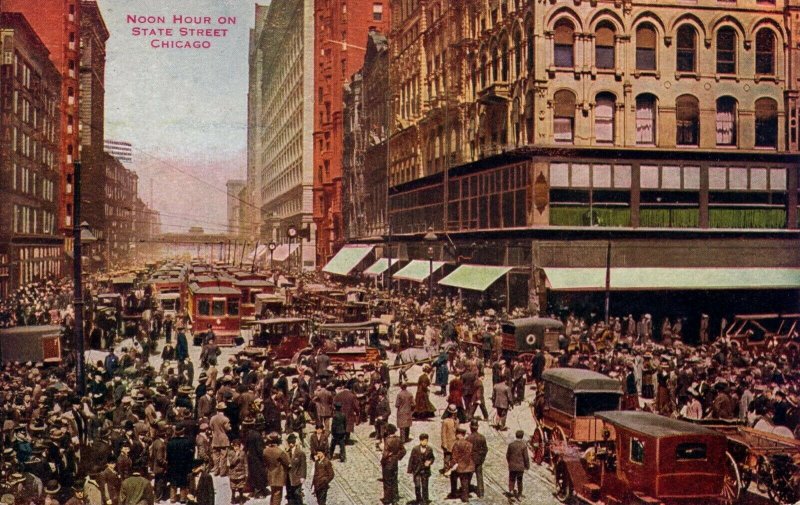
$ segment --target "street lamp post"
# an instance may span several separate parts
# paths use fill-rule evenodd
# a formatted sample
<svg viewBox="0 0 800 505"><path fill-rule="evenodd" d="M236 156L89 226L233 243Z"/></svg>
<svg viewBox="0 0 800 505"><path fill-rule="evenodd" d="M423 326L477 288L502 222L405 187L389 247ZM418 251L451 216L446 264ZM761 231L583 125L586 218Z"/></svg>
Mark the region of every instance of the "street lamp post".
<svg viewBox="0 0 800 505"><path fill-rule="evenodd" d="M429 296L432 300L433 292L433 263L434 249L432 245L428 247L429 267ZM423 240L430 243L436 242L438 238L432 227L429 227L426 234L424 235Z"/></svg>
<svg viewBox="0 0 800 505"><path fill-rule="evenodd" d="M287 235L289 239L289 248L290 254L292 249L291 247L293 240L298 239L298 228L294 225L290 225L287 230ZM298 263L299 265L299 270L298 274L302 274L302 249Z"/></svg>
<svg viewBox="0 0 800 505"><path fill-rule="evenodd" d="M273 241L271 241L268 246L268 248L270 252L270 271L274 271L273 258L274 252L277 247L277 244Z"/></svg>
<svg viewBox="0 0 800 505"><path fill-rule="evenodd" d="M434 250L432 246L429 246L427 252L428 250L429 266L429 300L432 300L433 296L433 260Z"/></svg>

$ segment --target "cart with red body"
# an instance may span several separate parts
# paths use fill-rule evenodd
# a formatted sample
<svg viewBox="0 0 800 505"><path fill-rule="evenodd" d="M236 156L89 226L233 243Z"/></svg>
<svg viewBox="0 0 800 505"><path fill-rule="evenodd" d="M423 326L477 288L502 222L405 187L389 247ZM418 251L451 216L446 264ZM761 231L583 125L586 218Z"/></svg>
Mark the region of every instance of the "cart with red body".
<svg viewBox="0 0 800 505"><path fill-rule="evenodd" d="M202 284L196 282L189 285L189 292L188 310L193 326L194 333L204 333L210 326L216 337L217 344L223 346L229 346L233 345L240 332L240 311L241 291L237 288L233 287L231 281L216 280L214 284L204 279Z"/></svg>

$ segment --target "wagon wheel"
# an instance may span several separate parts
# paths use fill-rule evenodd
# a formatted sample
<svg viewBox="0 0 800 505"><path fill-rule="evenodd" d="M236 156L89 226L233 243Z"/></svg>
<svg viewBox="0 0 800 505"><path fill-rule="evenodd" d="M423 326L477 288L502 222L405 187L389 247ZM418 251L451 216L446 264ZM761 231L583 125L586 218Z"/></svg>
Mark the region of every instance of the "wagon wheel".
<svg viewBox="0 0 800 505"><path fill-rule="evenodd" d="M547 447L544 433L541 427L537 427L532 435L529 443L532 459L536 464L541 465L545 459Z"/></svg>
<svg viewBox="0 0 800 505"><path fill-rule="evenodd" d="M558 464L555 470L555 477L556 491L555 495L558 500L563 503L568 503L571 501L573 494L573 486L565 464Z"/></svg>
<svg viewBox="0 0 800 505"><path fill-rule="evenodd" d="M725 467L726 471L724 476L720 502L725 505L730 505L734 503L739 499L742 488L742 483L739 470L737 465L730 453L726 452L726 463Z"/></svg>
<svg viewBox="0 0 800 505"><path fill-rule="evenodd" d="M557 458L553 450L554 448L562 446L566 443L567 438L562 428L556 425L551 431L547 440L546 448L550 463L554 465Z"/></svg>

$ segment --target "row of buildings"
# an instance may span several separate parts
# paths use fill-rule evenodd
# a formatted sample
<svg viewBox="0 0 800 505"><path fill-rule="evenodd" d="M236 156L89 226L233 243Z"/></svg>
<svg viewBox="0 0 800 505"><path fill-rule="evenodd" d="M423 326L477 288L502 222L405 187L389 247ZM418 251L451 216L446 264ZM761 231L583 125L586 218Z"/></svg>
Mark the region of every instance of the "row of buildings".
<svg viewBox="0 0 800 505"><path fill-rule="evenodd" d="M281 241L286 225L311 226L316 248L315 265L322 267L345 243L375 244L380 254L407 259L435 259L452 264L471 263L511 267L512 291L528 293L534 302L546 290L597 290L580 269L639 269L642 284L625 289L653 290L645 269L673 269L676 279L665 288L682 288L679 269L772 268L783 276L775 289L799 289L800 239L798 232L800 46L800 0L682 0L678 2L481 0L318 1L278 0L257 9L250 51L248 178L241 195L250 213L243 231ZM733 281L726 288L747 290L751 286Z"/></svg>
<svg viewBox="0 0 800 505"><path fill-rule="evenodd" d="M34 3L23 0L0 0L0 99L2 140L0 144L0 230L0 297L20 285L35 280L66 275L73 231L74 163L82 162L82 222L86 221L99 242L91 248L88 262L97 266L124 260L136 242L157 233L158 214L147 207L138 196L137 175L104 149L104 91L105 47L109 35L97 2L82 0L46 0Z"/></svg>

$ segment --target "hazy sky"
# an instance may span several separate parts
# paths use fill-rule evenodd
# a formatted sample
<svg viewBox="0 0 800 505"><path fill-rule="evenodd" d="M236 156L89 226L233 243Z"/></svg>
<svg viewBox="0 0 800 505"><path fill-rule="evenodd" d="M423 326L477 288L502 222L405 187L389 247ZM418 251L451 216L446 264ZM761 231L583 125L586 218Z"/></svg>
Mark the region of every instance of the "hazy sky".
<svg viewBox="0 0 800 505"><path fill-rule="evenodd" d="M246 127L249 30L253 23L254 2L250 0L97 0L110 34L107 44L105 111L105 136L110 139L130 141L134 147L134 162L131 166L140 176L140 195L145 202L150 202L150 182L152 178L154 207L163 213L161 222L186 228L191 225L203 226L207 231L217 231L226 220L225 181L231 178L243 178L246 171ZM152 48L153 41L207 40L212 47L203 49ZM227 37L203 37L181 36L179 28L228 29ZM211 18L211 24L173 24L174 15ZM164 17L165 23L129 23L128 15ZM172 29L173 37L135 34L134 29ZM219 17L235 17L235 24L218 24ZM181 231L175 226L165 226L163 231ZM208 182L211 186L197 181L191 175Z"/></svg>

